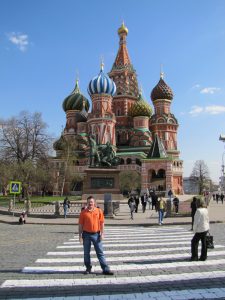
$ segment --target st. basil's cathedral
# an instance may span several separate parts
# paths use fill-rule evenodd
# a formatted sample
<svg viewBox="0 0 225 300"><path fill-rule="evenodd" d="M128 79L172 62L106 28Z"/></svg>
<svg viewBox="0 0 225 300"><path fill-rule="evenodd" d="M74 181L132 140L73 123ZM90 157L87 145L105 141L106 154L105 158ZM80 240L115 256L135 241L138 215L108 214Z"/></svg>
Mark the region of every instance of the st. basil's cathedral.
<svg viewBox="0 0 225 300"><path fill-rule="evenodd" d="M162 72L156 86L151 90L151 95L154 111L143 97L138 84L136 72L132 64L128 53L127 44L128 29L124 24L118 29L119 41L119 49L111 70L107 75L102 63L99 74L92 79L87 87L92 103L83 95L79 88L79 84L77 79L73 92L63 101L63 109L66 114L66 124L61 136L53 145L57 155L53 160L55 175L57 182L55 193L60 189L60 171L66 162L62 155L64 142L67 140L74 141L76 158L70 167L72 171L85 179L87 170L90 169L90 145L89 138L93 136L97 146L111 144L120 162L115 167L118 172L127 171L136 171L141 177L141 190L153 189L167 192L171 188L175 194L183 194L183 163L179 156L180 152L177 147L177 139L178 121L169 109L173 99L173 92L164 80ZM74 187L82 192L83 186L83 181L75 184L66 180L63 193L73 193Z"/></svg>

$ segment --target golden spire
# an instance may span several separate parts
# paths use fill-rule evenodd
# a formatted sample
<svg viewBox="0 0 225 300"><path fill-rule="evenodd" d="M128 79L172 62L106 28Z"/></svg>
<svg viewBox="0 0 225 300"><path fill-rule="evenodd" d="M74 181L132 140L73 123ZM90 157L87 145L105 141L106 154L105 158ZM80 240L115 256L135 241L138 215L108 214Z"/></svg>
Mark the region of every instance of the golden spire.
<svg viewBox="0 0 225 300"><path fill-rule="evenodd" d="M123 20L121 27L118 29L118 34L121 35L119 34L125 33L127 36L128 32L128 29L125 25Z"/></svg>
<svg viewBox="0 0 225 300"><path fill-rule="evenodd" d="M76 78L76 85L75 83L74 93L80 93L79 84L79 80L80 79Z"/></svg>

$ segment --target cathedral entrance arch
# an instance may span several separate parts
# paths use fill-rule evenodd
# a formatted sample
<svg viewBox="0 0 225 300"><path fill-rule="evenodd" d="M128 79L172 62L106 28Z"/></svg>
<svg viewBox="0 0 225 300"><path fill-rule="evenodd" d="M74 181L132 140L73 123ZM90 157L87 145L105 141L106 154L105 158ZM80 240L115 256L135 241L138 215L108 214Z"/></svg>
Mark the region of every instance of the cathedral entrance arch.
<svg viewBox="0 0 225 300"><path fill-rule="evenodd" d="M148 176L149 188L158 191L165 191L166 189L166 171L163 169L156 170L154 169L150 169L148 172Z"/></svg>

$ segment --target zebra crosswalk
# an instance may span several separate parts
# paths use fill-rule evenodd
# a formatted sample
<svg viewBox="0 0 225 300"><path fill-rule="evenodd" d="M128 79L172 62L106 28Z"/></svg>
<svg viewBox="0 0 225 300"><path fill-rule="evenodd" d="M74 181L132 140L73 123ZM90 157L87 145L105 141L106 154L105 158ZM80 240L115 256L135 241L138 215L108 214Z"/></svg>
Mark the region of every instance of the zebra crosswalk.
<svg viewBox="0 0 225 300"><path fill-rule="evenodd" d="M45 257L38 258L33 265L24 267L21 272L22 278L7 280L1 284L0 289L26 290L28 295L41 290L42 298L51 299L76 299L76 297L87 299L201 299L225 299L225 260L225 245L215 245L214 249L208 251L208 259L204 261L190 261L190 245L193 233L179 226L148 227L131 226L123 226L119 228L109 226L105 228L104 251L107 261L114 272L114 276L109 277L102 275L99 263L92 248L92 255L93 274L84 275L83 256L83 249L78 240L77 236L70 239L57 247L54 251L48 252Z"/></svg>

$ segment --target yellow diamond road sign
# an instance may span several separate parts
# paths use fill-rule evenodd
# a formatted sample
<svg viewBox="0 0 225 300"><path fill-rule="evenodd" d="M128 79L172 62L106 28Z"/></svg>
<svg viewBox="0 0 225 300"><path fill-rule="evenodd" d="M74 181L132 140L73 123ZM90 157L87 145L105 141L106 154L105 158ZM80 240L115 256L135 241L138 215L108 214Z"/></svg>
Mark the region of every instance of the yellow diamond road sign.
<svg viewBox="0 0 225 300"><path fill-rule="evenodd" d="M10 184L10 194L20 194L21 192L21 182L15 181L11 181Z"/></svg>

